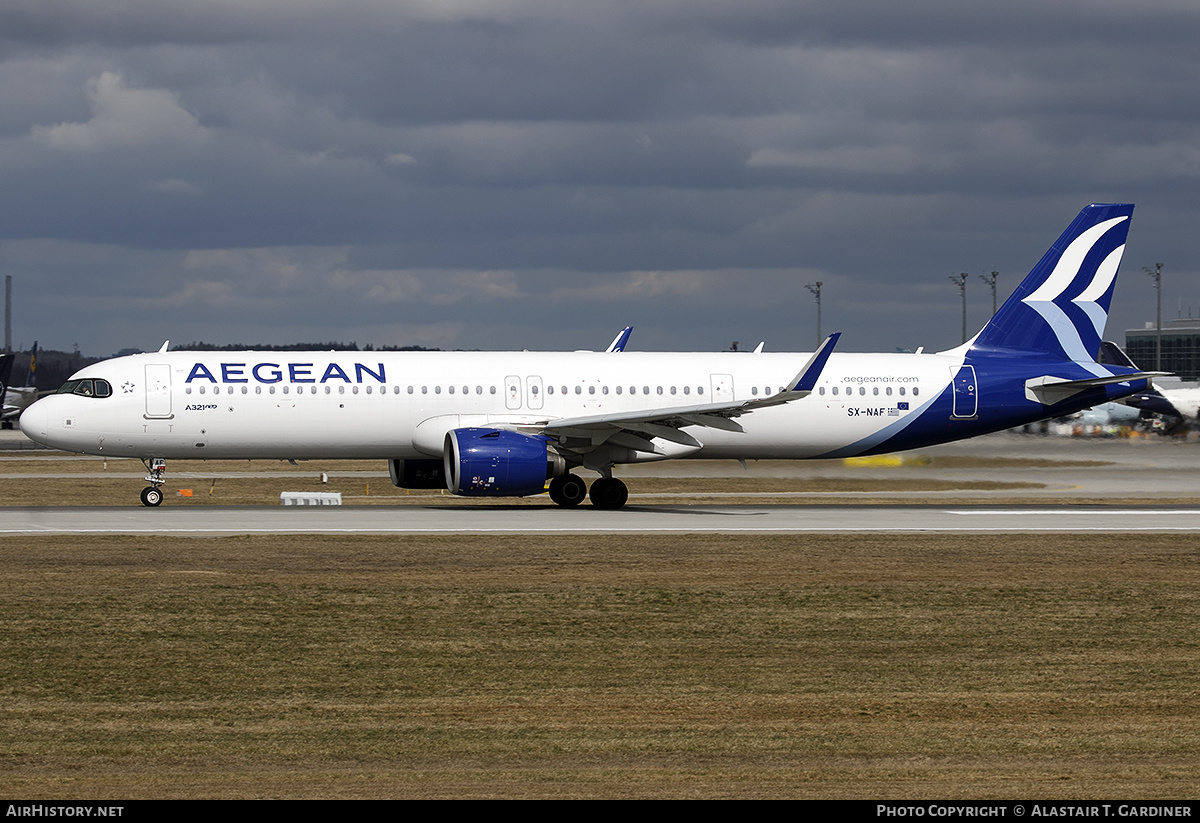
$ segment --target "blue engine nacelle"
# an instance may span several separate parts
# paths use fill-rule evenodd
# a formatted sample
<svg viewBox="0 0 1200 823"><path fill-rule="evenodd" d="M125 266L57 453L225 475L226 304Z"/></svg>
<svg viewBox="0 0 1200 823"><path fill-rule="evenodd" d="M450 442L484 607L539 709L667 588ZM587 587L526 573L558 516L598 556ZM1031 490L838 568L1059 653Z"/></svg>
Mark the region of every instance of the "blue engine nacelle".
<svg viewBox="0 0 1200 823"><path fill-rule="evenodd" d="M548 451L546 438L504 430L472 428L450 430L446 435L444 449L444 464L447 489L455 494L467 496L528 496L542 493L547 479L565 472L565 460Z"/></svg>

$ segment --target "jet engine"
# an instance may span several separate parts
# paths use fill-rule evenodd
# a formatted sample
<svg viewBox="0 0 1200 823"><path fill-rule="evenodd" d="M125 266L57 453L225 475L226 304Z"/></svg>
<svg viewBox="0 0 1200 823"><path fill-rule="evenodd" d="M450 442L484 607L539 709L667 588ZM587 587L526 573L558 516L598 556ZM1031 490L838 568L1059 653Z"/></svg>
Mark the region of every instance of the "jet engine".
<svg viewBox="0 0 1200 823"><path fill-rule="evenodd" d="M549 451L546 438L497 429L462 428L447 432L444 444L444 464L447 489L455 494L467 496L523 496L539 494L544 490L546 480L566 472L565 459Z"/></svg>

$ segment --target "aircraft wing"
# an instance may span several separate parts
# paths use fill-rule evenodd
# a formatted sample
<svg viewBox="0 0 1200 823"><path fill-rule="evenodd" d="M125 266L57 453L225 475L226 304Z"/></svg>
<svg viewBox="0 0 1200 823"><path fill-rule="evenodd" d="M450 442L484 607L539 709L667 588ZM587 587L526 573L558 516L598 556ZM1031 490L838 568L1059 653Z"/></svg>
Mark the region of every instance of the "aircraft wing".
<svg viewBox="0 0 1200 823"><path fill-rule="evenodd" d="M764 408L798 400L811 393L841 333L835 333L826 339L800 372L787 383L788 388L771 396L760 399L639 410L548 420L514 426L517 430L528 433L588 439L593 446L612 440L614 435L624 434L621 444L642 451L659 451L646 438L660 438L686 447L699 448L701 443L681 429L690 425L739 432L744 430L733 418Z"/></svg>

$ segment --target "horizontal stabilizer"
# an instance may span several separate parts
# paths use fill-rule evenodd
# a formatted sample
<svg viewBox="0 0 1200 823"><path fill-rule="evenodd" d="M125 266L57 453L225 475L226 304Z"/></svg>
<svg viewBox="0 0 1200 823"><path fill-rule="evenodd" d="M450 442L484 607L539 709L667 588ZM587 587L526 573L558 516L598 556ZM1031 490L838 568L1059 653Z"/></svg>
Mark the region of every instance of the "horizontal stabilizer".
<svg viewBox="0 0 1200 823"><path fill-rule="evenodd" d="M1134 372L1124 374L1105 376L1076 380L1067 380L1063 378L1048 375L1030 379L1025 382L1025 394L1027 399L1049 407L1086 390L1112 384L1128 383L1140 380L1149 380L1155 377L1166 376L1168 372Z"/></svg>

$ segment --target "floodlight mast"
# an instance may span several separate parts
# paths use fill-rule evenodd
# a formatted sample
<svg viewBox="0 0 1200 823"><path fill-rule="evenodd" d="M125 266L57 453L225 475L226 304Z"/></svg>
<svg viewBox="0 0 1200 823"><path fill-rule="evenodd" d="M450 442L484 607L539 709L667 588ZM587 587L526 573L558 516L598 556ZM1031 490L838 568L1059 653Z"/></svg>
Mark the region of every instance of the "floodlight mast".
<svg viewBox="0 0 1200 823"><path fill-rule="evenodd" d="M817 281L812 284L806 284L806 287L814 296L817 307L817 334L816 336L818 347L823 339L822 334L821 311L821 288L823 285L823 281Z"/></svg>
<svg viewBox="0 0 1200 823"><path fill-rule="evenodd" d="M962 342L965 343L967 339L966 304L966 297L965 284L968 278L968 273L963 272L957 275L953 275L949 276L950 281L954 283L959 289L962 300Z"/></svg>

